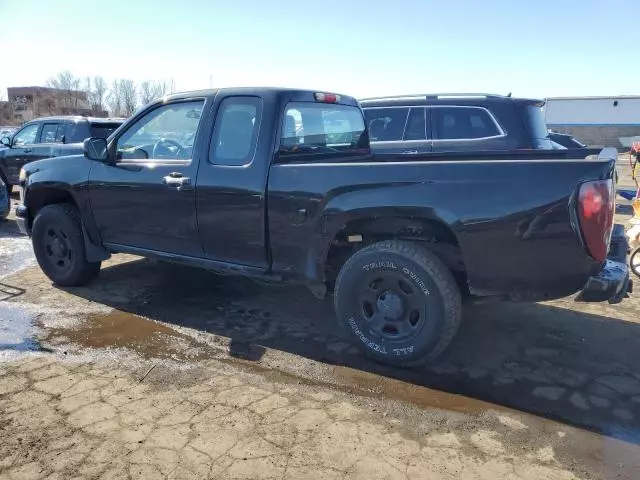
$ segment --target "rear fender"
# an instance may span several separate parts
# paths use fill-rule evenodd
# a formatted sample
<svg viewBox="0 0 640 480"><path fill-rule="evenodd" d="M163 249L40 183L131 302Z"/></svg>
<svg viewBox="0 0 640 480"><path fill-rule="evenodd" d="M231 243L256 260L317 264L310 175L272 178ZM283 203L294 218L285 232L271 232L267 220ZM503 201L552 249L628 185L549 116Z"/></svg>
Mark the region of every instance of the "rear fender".
<svg viewBox="0 0 640 480"><path fill-rule="evenodd" d="M440 207L429 207L416 204L417 190L410 185L403 184L384 188L371 188L346 193L333 197L325 204L316 224L314 233L308 254L305 275L310 282L325 283L325 266L328 254L336 235L350 223L359 220L378 220L387 218L412 219L419 221L435 221L446 226L451 230L458 219L449 211Z"/></svg>

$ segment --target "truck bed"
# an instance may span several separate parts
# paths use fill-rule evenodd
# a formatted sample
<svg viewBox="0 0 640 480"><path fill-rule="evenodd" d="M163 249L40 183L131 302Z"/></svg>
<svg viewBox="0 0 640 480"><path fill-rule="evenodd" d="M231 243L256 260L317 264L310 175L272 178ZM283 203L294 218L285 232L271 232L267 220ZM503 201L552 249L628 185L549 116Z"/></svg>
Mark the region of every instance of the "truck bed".
<svg viewBox="0 0 640 480"><path fill-rule="evenodd" d="M568 295L582 288L585 278L602 268L586 251L577 222L574 203L579 184L591 180L613 178L616 152L609 148L586 160L583 150L579 159L556 155L558 151L495 152L422 154L418 156L400 155L376 155L371 158L345 163L287 163L272 166L268 187L268 213L274 269L280 271L302 271L312 279L322 277L324 260L333 238L359 218L398 217L417 223L432 222L451 230L460 249L471 293L479 295L506 295L516 298L548 298ZM290 211L306 208L312 220L294 228L290 227ZM280 208L284 201L289 204L287 209Z"/></svg>

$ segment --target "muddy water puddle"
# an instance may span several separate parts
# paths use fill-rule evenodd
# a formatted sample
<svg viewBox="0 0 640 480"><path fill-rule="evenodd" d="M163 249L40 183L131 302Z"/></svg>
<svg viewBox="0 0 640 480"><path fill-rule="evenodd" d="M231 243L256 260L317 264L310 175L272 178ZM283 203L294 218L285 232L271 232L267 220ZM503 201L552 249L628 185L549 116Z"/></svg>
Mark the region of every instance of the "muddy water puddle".
<svg viewBox="0 0 640 480"><path fill-rule="evenodd" d="M0 361L9 360L24 352L43 350L39 343L34 339L35 333L35 329L33 325L35 320L35 316L17 306L4 303L0 303Z"/></svg>
<svg viewBox="0 0 640 480"><path fill-rule="evenodd" d="M52 328L47 331L46 339L50 340L62 338L70 343L86 348L101 349L125 349L135 352L145 359L154 358L184 360L200 360L213 357L215 352L212 348L163 324L126 312L118 310L114 310L106 314L89 314L81 324L66 328Z"/></svg>

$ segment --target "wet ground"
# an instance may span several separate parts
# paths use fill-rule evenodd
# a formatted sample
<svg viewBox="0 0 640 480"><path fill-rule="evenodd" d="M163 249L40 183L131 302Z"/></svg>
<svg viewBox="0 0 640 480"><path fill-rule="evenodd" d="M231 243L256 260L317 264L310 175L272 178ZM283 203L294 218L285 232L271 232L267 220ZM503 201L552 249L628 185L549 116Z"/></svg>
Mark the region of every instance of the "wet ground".
<svg viewBox="0 0 640 480"><path fill-rule="evenodd" d="M410 465L430 458L430 465L456 464L458 471L436 470L430 478L519 478L640 478L640 298L637 294L619 305L579 305L570 299L536 304L497 303L466 308L459 336L443 357L427 368L409 370L386 367L370 362L345 341L335 324L330 300L318 301L303 288L269 286L234 277L220 277L204 271L120 255L105 263L99 279L87 288L55 289L33 263L28 241L18 235L13 222L0 226L0 357L6 356L9 373L24 380L23 396L42 379L20 374L27 361L60 362L59 378L74 374L80 364L104 371L105 362L134 385L143 381L152 384L159 403L170 387L190 389L225 371L244 385L251 384L294 402L286 392L295 391L297 409L290 411L292 418L301 415L300 395L340 398L338 414L334 403L314 414L340 425L342 412L356 411L359 424L373 425L390 435L400 435L401 442L386 445L389 449L418 444L424 454L403 458L400 478L428 478ZM347 465L330 459L321 468L324 476L335 473L337 478L357 478L357 458ZM629 216L629 203L620 199L617 220L623 223ZM293 475L285 468L272 478L318 478ZM359 431L346 445L368 443ZM100 406L110 412L100 423L123 413ZM201 424L189 422L190 439ZM208 476L220 457L210 457ZM437 452L423 452L440 441ZM60 425L79 420L73 417L60 420ZM188 393L181 401L197 404ZM191 439L177 450L182 456ZM621 178L624 183L628 177L622 165ZM8 400L0 386L0 402ZM255 469L245 478L258 478ZM140 443L150 441L147 431ZM50 443L40 449L49 452Z"/></svg>

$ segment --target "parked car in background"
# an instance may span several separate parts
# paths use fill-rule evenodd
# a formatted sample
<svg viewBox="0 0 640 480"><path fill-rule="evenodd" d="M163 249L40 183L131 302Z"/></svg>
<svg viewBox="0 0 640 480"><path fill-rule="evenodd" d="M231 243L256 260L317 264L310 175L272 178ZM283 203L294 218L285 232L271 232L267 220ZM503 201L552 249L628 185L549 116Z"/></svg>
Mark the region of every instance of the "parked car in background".
<svg viewBox="0 0 640 480"><path fill-rule="evenodd" d="M367 122L372 147L379 152L414 154L430 152L531 149L550 149L554 147L549 137L542 109L545 101L489 94L428 94L372 98L360 100Z"/></svg>
<svg viewBox="0 0 640 480"><path fill-rule="evenodd" d="M273 282L303 283L320 299L333 289L336 314L349 339L377 361L403 365L428 361L442 352L453 338L461 320L461 298L489 297L530 301L562 297L577 292L579 300L621 302L630 287L625 245L614 250L618 257L608 259L613 229L615 149L603 150L598 158L566 162L549 155L560 150L432 153L413 156L372 153L362 110L352 97L304 90L241 88L172 94L146 106L109 137L84 140L84 155L45 159L26 165L21 173L21 203L15 211L19 229L31 236L35 255L44 273L59 286L82 285L98 275L102 261L117 252L157 258ZM531 104L525 101L515 104L525 109ZM162 138L163 132L172 132L172 139Z"/></svg>
<svg viewBox="0 0 640 480"><path fill-rule="evenodd" d="M73 116L58 116L41 118L26 123L11 136L6 135L0 138L0 144L6 148L0 149L0 178L6 184L5 188L10 192L13 186L18 184L19 171L26 163L45 158L82 153L82 142L85 138L94 137L106 138L123 123L124 119L114 118L100 118Z"/></svg>

